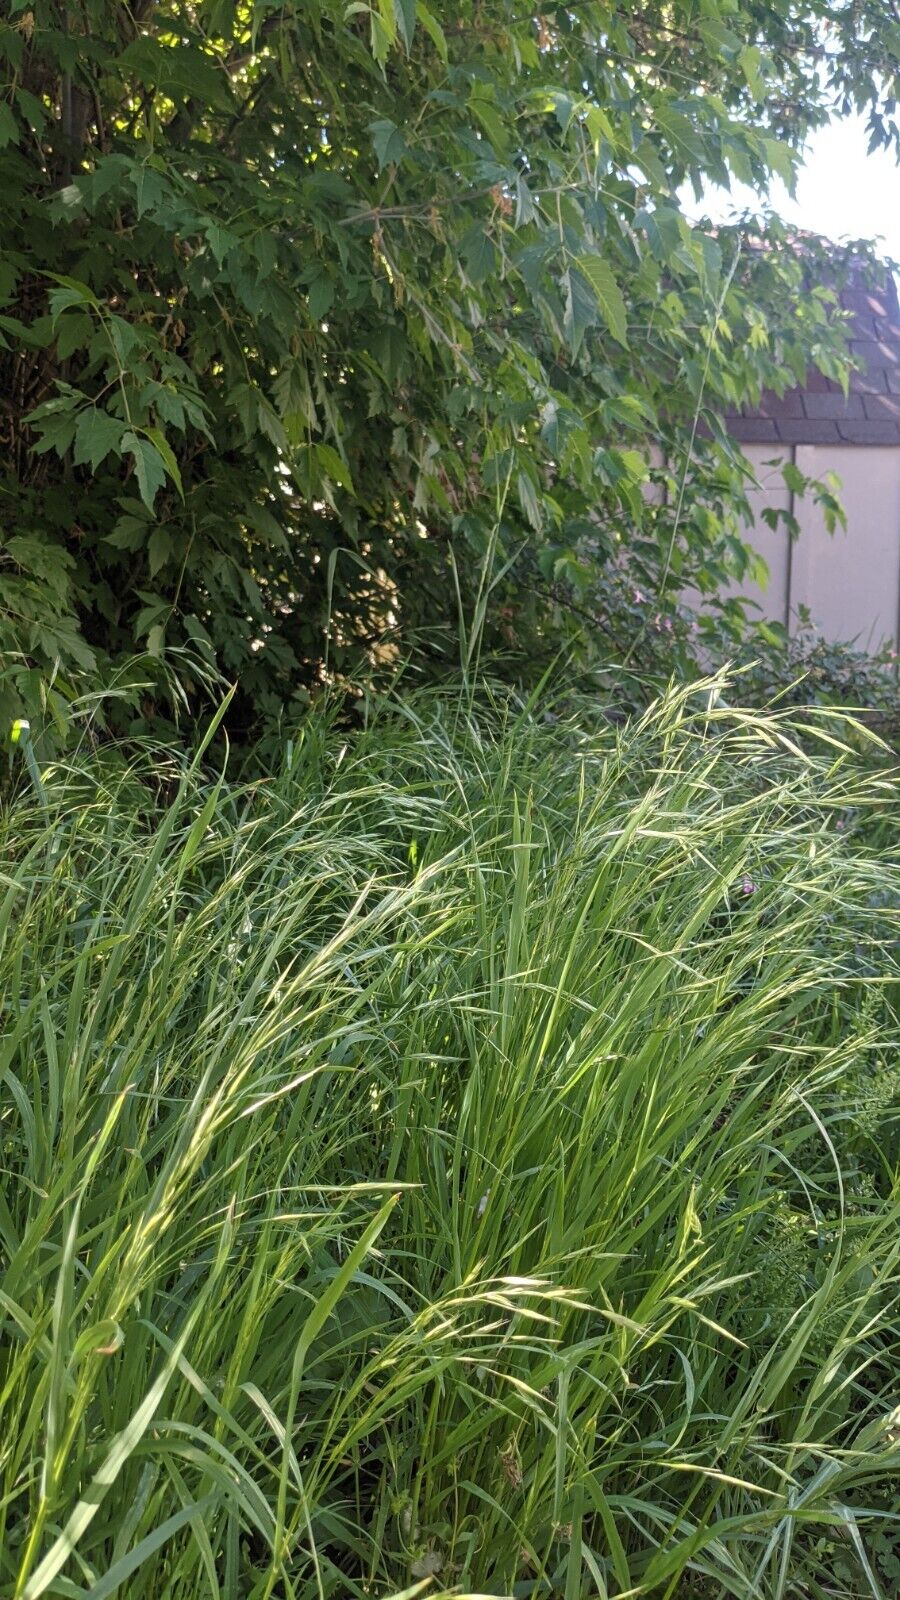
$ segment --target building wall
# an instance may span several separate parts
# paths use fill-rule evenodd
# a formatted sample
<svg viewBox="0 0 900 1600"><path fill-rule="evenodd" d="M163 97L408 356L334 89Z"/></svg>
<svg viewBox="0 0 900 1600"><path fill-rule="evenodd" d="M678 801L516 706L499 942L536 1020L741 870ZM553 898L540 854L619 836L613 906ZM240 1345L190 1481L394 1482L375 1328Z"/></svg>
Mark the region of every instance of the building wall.
<svg viewBox="0 0 900 1600"><path fill-rule="evenodd" d="M748 542L762 555L770 570L766 590L746 582L733 589L758 602L765 617L779 620L795 632L798 606L808 606L813 621L827 638L874 650L886 643L900 649L900 446L798 445L792 447L797 467L809 476L822 478L830 470L841 479L840 496L849 520L846 531L827 532L823 514L808 497L797 497L793 509L801 530L794 542L783 527L773 532L757 516L766 505L790 510L792 501L778 466L767 465L779 454L786 456L785 446L746 443L741 448L756 467L760 487L751 494L758 520L747 531Z"/></svg>

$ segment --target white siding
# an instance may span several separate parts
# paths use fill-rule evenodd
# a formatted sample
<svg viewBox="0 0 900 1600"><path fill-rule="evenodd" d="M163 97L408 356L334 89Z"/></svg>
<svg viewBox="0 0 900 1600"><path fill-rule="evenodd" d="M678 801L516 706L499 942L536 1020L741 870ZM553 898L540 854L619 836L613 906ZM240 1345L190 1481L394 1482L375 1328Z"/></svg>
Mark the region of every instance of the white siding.
<svg viewBox="0 0 900 1600"><path fill-rule="evenodd" d="M876 649L887 639L896 641L900 603L900 447L797 446L797 466L808 475L819 477L832 470L841 478L840 498L847 514L847 529L828 536L821 511L806 497L798 499L796 512L802 530L793 551L791 581L791 607L805 605L825 635L836 640L856 640L861 648Z"/></svg>
<svg viewBox="0 0 900 1600"><path fill-rule="evenodd" d="M780 460L775 457L779 446L747 444L742 449L755 468L759 487L751 489L748 495L756 521L748 531L748 542L763 557L770 571L766 589L748 581L730 585L730 593L743 594L758 604L764 617L788 623L790 566L789 540L783 522L774 531L762 519L762 510L772 508L787 512L791 509L791 495L785 483Z"/></svg>
<svg viewBox="0 0 900 1600"><path fill-rule="evenodd" d="M746 532L747 541L765 558L770 574L766 591L748 582L732 584L729 593L742 594L759 603L763 615L796 630L798 606L808 607L813 623L833 642L857 641L858 647L875 650L886 642L900 649L900 446L800 445L793 447L797 468L810 477L822 478L832 471L842 480L839 495L847 515L847 530L827 533L824 514L811 497L797 496L792 507L801 531L793 543L784 527L771 531L758 515L765 506L790 510L793 500L785 485L779 462L771 464L779 454L790 460L790 447L774 444L747 444L742 447L756 469L759 486L750 495L757 521ZM697 603L698 596L685 595L689 603Z"/></svg>

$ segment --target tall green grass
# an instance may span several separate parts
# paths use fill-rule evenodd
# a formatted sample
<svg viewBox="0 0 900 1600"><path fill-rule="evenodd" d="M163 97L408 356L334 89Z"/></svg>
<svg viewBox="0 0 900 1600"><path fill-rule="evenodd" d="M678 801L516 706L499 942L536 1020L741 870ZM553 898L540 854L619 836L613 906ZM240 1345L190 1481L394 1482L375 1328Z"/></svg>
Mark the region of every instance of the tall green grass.
<svg viewBox="0 0 900 1600"><path fill-rule="evenodd" d="M788 719L710 709L704 696L675 693L622 733L583 713L431 696L394 705L355 735L313 717L268 779L229 785L159 752L119 766L101 754L44 772L41 799L24 789L3 817L0 1289L0 1595L143 1600L295 1600L417 1592L536 1596L814 1597L888 1594L900 1454L900 1208L895 999L899 890L894 779L865 774L832 720L800 751Z"/></svg>

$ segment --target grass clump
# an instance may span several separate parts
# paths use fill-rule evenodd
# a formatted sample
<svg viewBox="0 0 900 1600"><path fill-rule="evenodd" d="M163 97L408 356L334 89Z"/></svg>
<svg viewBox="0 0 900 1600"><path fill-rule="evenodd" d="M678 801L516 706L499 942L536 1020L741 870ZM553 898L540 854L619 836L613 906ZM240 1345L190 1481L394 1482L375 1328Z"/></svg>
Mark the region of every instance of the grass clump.
<svg viewBox="0 0 900 1600"><path fill-rule="evenodd" d="M887 1594L900 1432L897 1379L900 1274L895 987L900 876L890 849L898 795L890 775L866 775L824 719L819 756L799 753L788 716L710 709L704 695L673 693L625 731L504 701L426 697L392 706L356 735L312 718L278 773L231 786L167 755L116 768L95 758L44 772L41 804L25 792L6 810L2 896L3 1120L0 1594L143 1600L293 1600L415 1591L524 1596L812 1597Z"/></svg>

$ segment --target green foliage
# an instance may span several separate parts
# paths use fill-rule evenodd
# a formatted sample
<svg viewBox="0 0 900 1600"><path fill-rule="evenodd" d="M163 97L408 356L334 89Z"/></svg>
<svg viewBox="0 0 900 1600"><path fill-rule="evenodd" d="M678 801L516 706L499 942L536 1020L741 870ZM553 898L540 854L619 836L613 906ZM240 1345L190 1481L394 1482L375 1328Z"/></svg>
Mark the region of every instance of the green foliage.
<svg viewBox="0 0 900 1600"><path fill-rule="evenodd" d="M444 661L455 650L456 594L472 600L488 548L497 562L486 639L530 654L545 641L590 651L592 635L575 609L522 582L537 569L576 600L617 560L637 558L660 585L709 585L738 554L747 467L713 421L716 408L801 379L808 364L843 375L842 332L830 292L819 285L814 240L799 252L757 221L716 232L689 224L677 198L685 183L750 181L763 197L773 171L789 180L803 136L837 107L866 108L875 142L892 140L899 30L881 5L724 0L631 7L602 0L530 14L502 4L251 0L7 3L0 8L0 169L5 221L0 246L0 389L3 395L0 592L8 666L0 715L37 701L35 673L70 695L80 674L108 676L137 646L159 664L158 701L190 653L241 682L235 722L276 720L306 682L386 662L398 644ZM647 503L647 475L676 492Z"/></svg>
<svg viewBox="0 0 900 1600"><path fill-rule="evenodd" d="M742 666L741 698L756 704L776 703L782 706L836 706L861 717L893 753L900 750L900 687L898 683L896 650L885 650L878 655L854 645L841 645L825 639L812 625L804 607L795 634L788 639L782 629L773 629L770 641L757 639L752 648L746 647L732 653L732 664Z"/></svg>
<svg viewBox="0 0 900 1600"><path fill-rule="evenodd" d="M792 717L715 708L731 684L676 693L617 735L589 701L574 709L455 691L380 706L356 735L310 716L265 781L231 784L150 745L128 765L115 745L46 769L5 810L0 976L4 1007L0 1322L0 1594L31 1600L50 1594L164 1600L393 1595L431 1574L434 1593L591 1596L855 1597L891 1592L900 1432L896 1387L900 1269L897 1018L899 906L896 779L863 772L833 711L818 714L818 754L799 756Z"/></svg>

